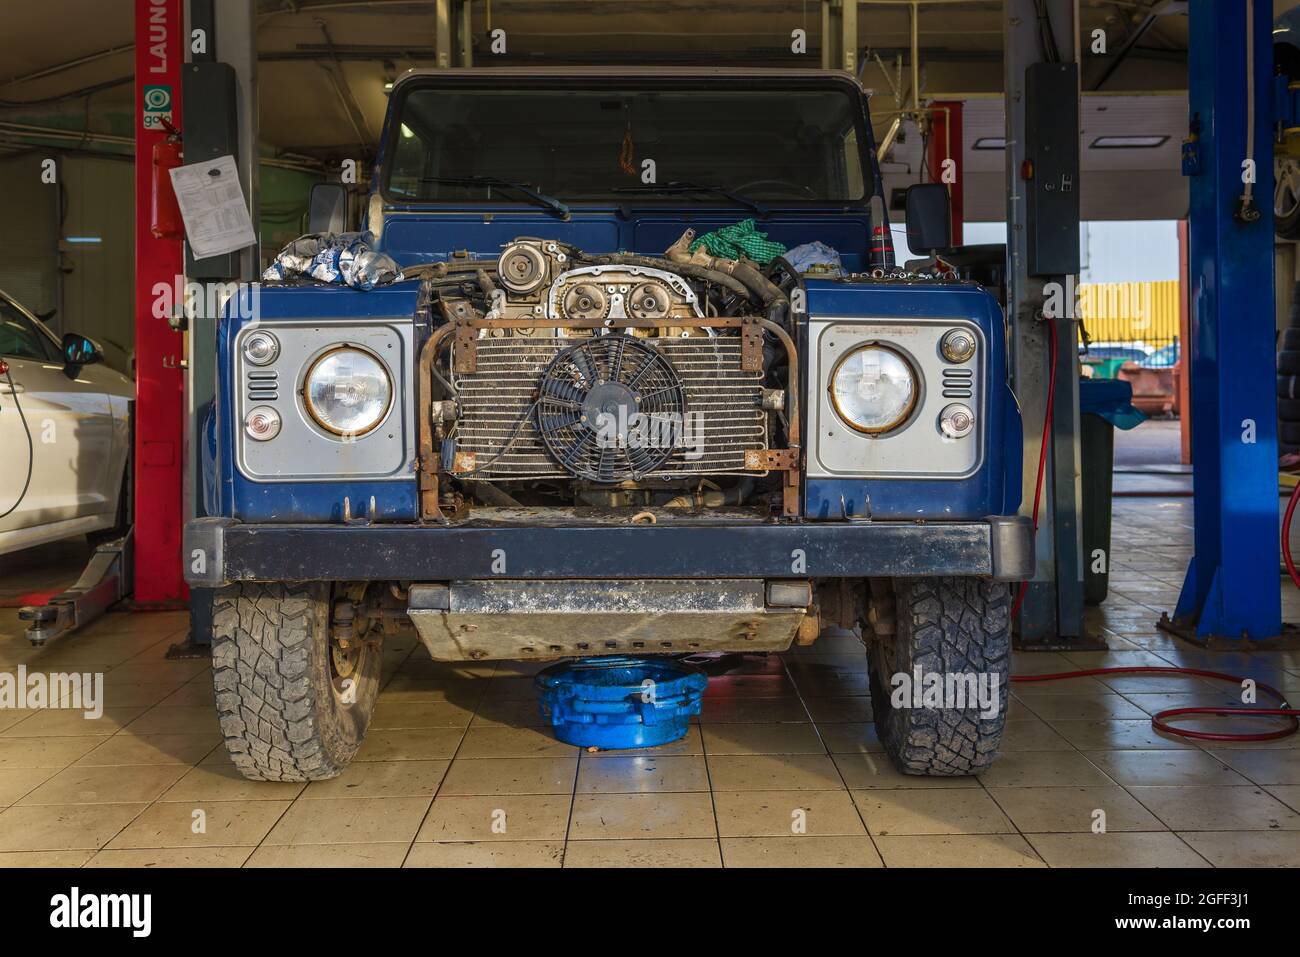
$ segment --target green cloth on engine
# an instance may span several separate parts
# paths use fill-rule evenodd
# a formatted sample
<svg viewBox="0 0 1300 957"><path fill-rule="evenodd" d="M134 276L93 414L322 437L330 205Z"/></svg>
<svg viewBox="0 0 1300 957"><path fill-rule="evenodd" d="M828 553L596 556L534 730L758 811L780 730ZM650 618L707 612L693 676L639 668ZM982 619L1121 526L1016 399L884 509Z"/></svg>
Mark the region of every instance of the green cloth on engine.
<svg viewBox="0 0 1300 957"><path fill-rule="evenodd" d="M737 260L743 255L761 265L766 265L774 258L785 253L787 249L783 244L767 239L767 234L756 229L756 220L751 218L699 236L690 246L691 253L703 246L712 256Z"/></svg>

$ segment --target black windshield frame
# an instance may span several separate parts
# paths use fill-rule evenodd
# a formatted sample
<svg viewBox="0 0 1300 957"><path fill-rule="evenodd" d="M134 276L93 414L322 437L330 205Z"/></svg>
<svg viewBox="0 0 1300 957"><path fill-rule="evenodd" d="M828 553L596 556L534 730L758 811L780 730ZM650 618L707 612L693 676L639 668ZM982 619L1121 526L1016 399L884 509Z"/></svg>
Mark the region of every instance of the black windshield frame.
<svg viewBox="0 0 1300 957"><path fill-rule="evenodd" d="M789 92L834 94L848 98L845 118L852 120L857 144L861 196L810 198L794 194L780 197L762 196L761 201L769 207L814 210L863 210L879 192L880 182L866 97L851 77L834 74L785 74L672 75L668 74L537 75L523 72L507 75L467 72L463 74L421 74L400 82L394 91L383 147L383 165L377 190L390 205L421 208L514 207L527 204L507 193L489 198L472 195L430 198L411 195L391 189L408 98L428 91L463 92L484 90L499 93L522 89L563 92L608 93L612 96L641 93L676 92ZM711 206L725 207L738 205L720 196L687 195L682 193L616 193L597 197L568 196L561 190L555 196L574 208ZM741 184L726 182L728 171L720 170L708 184L734 188ZM639 184L639 178L629 177L629 184Z"/></svg>

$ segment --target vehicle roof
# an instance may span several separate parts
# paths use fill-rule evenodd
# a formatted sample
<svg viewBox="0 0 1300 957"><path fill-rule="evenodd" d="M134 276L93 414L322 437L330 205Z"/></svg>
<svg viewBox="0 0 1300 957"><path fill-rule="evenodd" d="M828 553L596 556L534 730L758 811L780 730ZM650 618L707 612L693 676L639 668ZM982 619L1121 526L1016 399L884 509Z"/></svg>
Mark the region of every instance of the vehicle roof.
<svg viewBox="0 0 1300 957"><path fill-rule="evenodd" d="M420 68L407 70L395 82L395 87L416 78L477 79L527 79L548 78L607 79L614 80L656 78L689 79L729 78L794 79L802 81L817 79L825 80L828 84L849 82L860 90L866 91L854 75L845 71L799 68L616 66L529 66L525 67Z"/></svg>

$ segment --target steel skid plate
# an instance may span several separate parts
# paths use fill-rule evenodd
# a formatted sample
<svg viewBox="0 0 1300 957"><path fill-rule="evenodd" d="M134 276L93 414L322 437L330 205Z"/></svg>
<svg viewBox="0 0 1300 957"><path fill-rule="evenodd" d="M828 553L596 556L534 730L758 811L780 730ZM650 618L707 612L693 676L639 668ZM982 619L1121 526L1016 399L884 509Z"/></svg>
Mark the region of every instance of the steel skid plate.
<svg viewBox="0 0 1300 957"><path fill-rule="evenodd" d="M802 608L771 608L766 605L764 580L675 581L671 580L610 581L572 580L549 581L479 580L415 585L410 588L408 614L434 660L447 661L584 657L623 654L672 654L717 651L773 652L787 650L806 611Z"/></svg>

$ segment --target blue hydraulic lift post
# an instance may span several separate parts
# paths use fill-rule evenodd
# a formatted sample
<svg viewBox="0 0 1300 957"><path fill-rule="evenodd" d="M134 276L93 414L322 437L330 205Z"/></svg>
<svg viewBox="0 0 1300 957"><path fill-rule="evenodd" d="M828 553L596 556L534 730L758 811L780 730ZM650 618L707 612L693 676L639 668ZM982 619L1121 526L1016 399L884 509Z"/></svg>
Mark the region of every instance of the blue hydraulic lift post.
<svg viewBox="0 0 1300 957"><path fill-rule="evenodd" d="M1266 639L1281 634L1275 373L1272 147L1272 1L1192 0L1190 7L1189 91L1190 137L1184 148L1184 171L1190 179L1190 292L1192 443L1194 470L1195 548L1175 614L1175 628L1195 629L1196 638ZM1247 115L1252 103L1247 81L1248 12L1252 7L1254 154L1248 152ZM1243 216L1244 166L1254 158L1253 216Z"/></svg>

